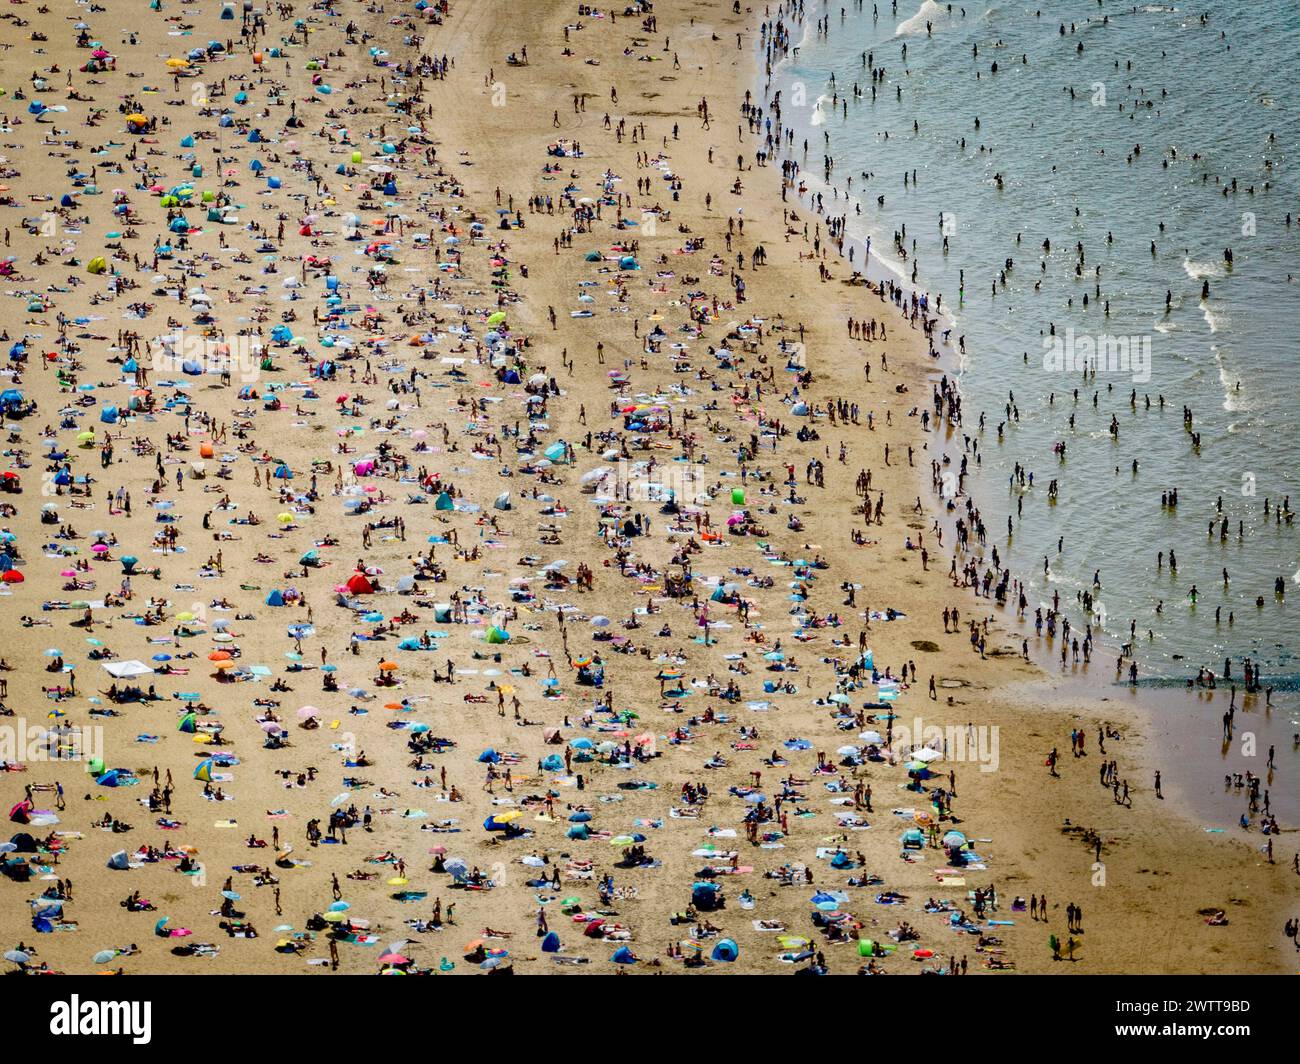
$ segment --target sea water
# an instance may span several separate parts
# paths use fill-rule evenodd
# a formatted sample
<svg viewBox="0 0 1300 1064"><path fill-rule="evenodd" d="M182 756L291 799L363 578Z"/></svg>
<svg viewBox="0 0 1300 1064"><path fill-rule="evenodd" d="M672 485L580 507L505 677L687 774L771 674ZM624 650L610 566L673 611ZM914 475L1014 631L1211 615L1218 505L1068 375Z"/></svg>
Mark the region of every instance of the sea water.
<svg viewBox="0 0 1300 1064"><path fill-rule="evenodd" d="M1078 625L1090 619L1102 642L1128 642L1132 623L1144 675L1185 676L1203 665L1222 673L1224 659L1251 657L1279 687L1296 675L1298 529L1275 520L1284 497L1300 508L1296 367L1300 362L1300 103L1300 18L1280 0L1200 7L1068 0L1053 3L907 4L809 0L800 19L781 13L798 50L760 77L760 103L781 91L783 120L795 137L781 154L796 161L829 215L847 215L849 229L905 287L940 295L952 342L966 341L951 363L963 394L964 432L978 435L981 461L967 485L1006 564L1030 586L1030 609L1059 600ZM1009 482L1017 463L1034 475L1031 490ZM1086 378L1077 367L1090 350L1102 355ZM1095 603L1089 619L1078 599L1086 589ZM1178 506L1162 506L1161 494L1177 489ZM1286 579L1286 600L1273 594L1278 575ZM870 67L883 68L873 100ZM960 462L961 435L946 450Z"/></svg>

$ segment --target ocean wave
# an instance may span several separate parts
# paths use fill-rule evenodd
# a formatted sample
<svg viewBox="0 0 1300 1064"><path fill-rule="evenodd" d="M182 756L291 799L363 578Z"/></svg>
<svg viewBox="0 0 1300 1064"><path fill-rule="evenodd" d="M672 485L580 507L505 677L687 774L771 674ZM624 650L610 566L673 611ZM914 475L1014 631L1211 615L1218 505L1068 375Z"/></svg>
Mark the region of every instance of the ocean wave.
<svg viewBox="0 0 1300 1064"><path fill-rule="evenodd" d="M916 14L900 23L896 28L895 37L922 34L927 33L927 22L932 26L941 21L950 21L952 16L946 6L941 5L933 0L925 0Z"/></svg>
<svg viewBox="0 0 1300 1064"><path fill-rule="evenodd" d="M1184 270L1191 279L1198 280L1223 277L1227 270L1222 263L1218 263L1206 261L1195 261L1185 256L1182 265Z"/></svg>
<svg viewBox="0 0 1300 1064"><path fill-rule="evenodd" d="M1199 304L1204 319L1212 334L1217 334L1230 324L1231 319L1227 313L1211 307L1208 301L1202 300Z"/></svg>
<svg viewBox="0 0 1300 1064"><path fill-rule="evenodd" d="M1222 408L1231 413L1240 409L1239 402L1242 394L1236 390L1237 377L1228 368L1222 349L1217 345L1212 345L1211 349L1218 369L1218 378L1223 390L1223 401Z"/></svg>

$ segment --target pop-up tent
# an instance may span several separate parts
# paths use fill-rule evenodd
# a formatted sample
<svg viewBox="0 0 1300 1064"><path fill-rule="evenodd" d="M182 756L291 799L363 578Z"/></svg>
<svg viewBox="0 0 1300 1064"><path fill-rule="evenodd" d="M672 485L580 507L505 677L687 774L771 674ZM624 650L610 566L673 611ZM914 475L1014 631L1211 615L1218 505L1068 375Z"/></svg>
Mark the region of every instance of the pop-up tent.
<svg viewBox="0 0 1300 1064"><path fill-rule="evenodd" d="M727 963L734 962L738 957L739 950L737 945L732 939L723 939L715 945L711 955L713 960Z"/></svg>
<svg viewBox="0 0 1300 1064"><path fill-rule="evenodd" d="M37 852L37 845L35 839L30 834L23 832L19 832L10 837L10 844L13 848L11 852L24 853L33 853Z"/></svg>

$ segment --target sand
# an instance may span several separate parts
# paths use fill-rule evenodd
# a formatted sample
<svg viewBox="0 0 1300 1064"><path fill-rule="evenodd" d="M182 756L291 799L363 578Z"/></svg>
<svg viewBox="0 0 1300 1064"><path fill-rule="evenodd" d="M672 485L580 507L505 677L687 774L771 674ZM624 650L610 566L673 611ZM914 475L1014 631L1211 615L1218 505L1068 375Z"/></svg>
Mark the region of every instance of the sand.
<svg viewBox="0 0 1300 1064"><path fill-rule="evenodd" d="M761 919L809 941L833 973L852 973L863 963L853 941L829 942L809 919L816 890L845 891L852 936L884 942L901 920L920 932L875 964L891 974L944 968L965 958L973 975L993 960L1021 972L1272 972L1294 967L1281 928L1294 883L1286 841L1270 866L1255 834L1210 833L1181 811L1176 793L1157 801L1141 699L1096 678L1097 699L1059 698L1020 650L1019 621L954 585L931 529L928 462L953 446L919 421L941 369L919 329L850 277L828 246L825 226L789 192L782 202L779 167L757 165L740 102L753 83L757 10L659 1L653 29L640 16L577 16L577 5L455 3L440 26L405 5L271 13L258 65L219 5L118 3L92 15L90 35L116 57L115 70L76 73L90 51L75 47L70 4L4 27L6 328L29 354L15 385L39 410L11 427L7 467L22 474L14 531L23 581L0 601L12 633L4 725L101 727L104 765L135 770L137 787L101 787L78 761L28 763L2 779L8 809L28 786L62 783L68 806L41 837L71 832L59 858L24 884L0 880L5 947L35 945L32 964L85 973L323 973L330 971L327 933L307 930L332 904L331 878L372 944L338 943L339 971L375 972L387 947L433 969L479 972L478 953L464 960L469 942L507 950L517 972L791 972ZM938 760L925 794L907 789L909 748L897 736L880 761L840 766L839 749L881 721L837 729L831 705L814 702L837 689L833 658L848 666L864 612L896 610L865 635L876 667L916 664L895 703L897 732L916 721L949 729L950 746L973 726L990 752L996 727L996 762ZM99 423L104 403L125 407L137 382L123 372L118 329L135 330L147 348L172 319L193 330L196 306L175 296L180 267L210 295L217 339L255 330L269 341L285 310L298 345L268 347L274 367L225 384L138 357L155 411L114 425ZM651 519L647 533L626 540L627 576L597 533L597 491L614 495L621 465L585 434L612 431L660 465L685 452L702 478L682 491L716 490L711 502L682 498L688 514L677 532L661 500L634 498L620 517ZM728 937L739 946L736 962L708 961L700 970L667 953L694 924L673 924L704 865L728 863L696 853L711 844L753 871L718 876L727 905L700 916L720 930L700 939L704 957ZM134 555L159 578L131 579L133 598L93 611L93 631L72 627L83 611L41 611L43 600L103 599L123 579L117 561L92 561L93 589L63 590L72 559L46 556L42 544L73 547L90 559L91 529L116 537L110 556ZM185 675L148 677L161 701L116 707L114 718L89 715L109 679L86 639L101 639L117 661L193 652ZM417 618L349 653L352 634L377 628L337 599L359 559L392 590L433 535L444 581L359 597L387 621L407 610ZM939 873L951 863L943 848L902 852L901 835L955 772L954 817L938 831L962 831L981 867ZM157 265L154 239L165 243L167 211L145 185L221 190L239 207L235 224L208 222L202 205L186 209L189 245ZM526 387L533 373L556 385L546 401L539 453L568 441L573 461L558 461L541 482L520 463L505 427L528 436ZM601 754L572 764L575 775L537 763L564 744L651 737L658 756L618 767ZM948 930L948 913L924 913L926 898L951 900L973 918L968 891L995 887L999 944ZM665 573L681 576L684 549L702 604L722 577L751 603L748 630L733 605L710 603L707 646L691 600L664 596ZM799 393L816 410L839 398L860 407L859 425L796 416L788 403L795 376L779 343L803 342L812 379ZM49 437L93 481L87 496L45 482L43 428L80 397L76 421ZM759 771L768 807L788 774L800 795L754 847L740 822ZM331 334L352 339L356 357L326 346L324 272L302 268L305 256L329 257L352 328ZM726 533L741 483L737 448L774 419L791 430L746 459L745 506L766 535ZM347 845L310 845L306 824L327 820L335 797L373 813L372 830L347 830ZM57 880L72 880L66 930L35 934L27 904ZM506 313L507 344L521 346L521 383L501 383L490 363L488 315ZM114 872L106 859L117 849L185 847L202 874L184 875L177 859ZM1098 784L1097 726L1102 719L1123 737L1106 744L1131 788L1131 808ZM454 741L426 773L392 724L417 722ZM701 688L661 699L659 675L681 648L683 680L740 685L738 703ZM25 232L17 219L56 210L71 173L99 167L51 232ZM175 692L198 692L221 736L210 746L177 729L185 707ZM430 851L442 847L492 879L493 890L454 889ZM609 414L641 401L673 411L673 428L640 434ZM367 55L403 62L419 53L454 61L445 78L402 79ZM208 655L233 647L270 674L238 683L220 679ZM119 242L127 261L108 259L140 287L114 295L85 265ZM289 626L308 622L308 606L268 607L275 588L306 596L314 631L300 642L303 671L285 672L296 648ZM213 750L236 755L214 781L232 800L210 802L192 777ZM227 876L257 939L227 937L219 910ZM233 866L271 866L274 848L248 848L250 835L292 846L274 888ZM234 47L174 81L166 61L217 39ZM68 679L45 671L47 648L76 666L78 694L56 703L41 692ZM573 578L580 562L591 566L591 590L547 587L543 566L562 559ZM571 658L599 654L604 687L578 686L562 642L558 606ZM258 699L274 700L290 744L263 749ZM1053 960L1048 936L1067 939L1066 905L1083 910L1073 963ZM643 834L654 867L614 868L623 848L609 839ZM873 501L883 493L882 523L855 514L855 478L870 468ZM540 908L564 951L587 964L555 964L534 935ZM487 748L518 754L510 792L478 757ZM160 125L146 136L126 132L119 104L133 98ZM849 340L847 318L875 317L887 324L888 341ZM115 187L130 200L134 239L111 239ZM438 511L421 469L478 510ZM687 782L708 785L697 820L672 817ZM173 778L169 819L148 808L152 772ZM368 290L371 242L392 244L385 285ZM616 175L599 215L575 233L574 207L602 197L602 174ZM583 935L579 912L630 932L630 943ZM467 624L435 620L435 602L483 605ZM484 818L520 811L521 839L483 829ZM193 398L189 421L161 407L182 378ZM159 553L160 512L179 530L184 553ZM809 615L841 624L799 628L791 616L793 582ZM1050 901L1046 921L1011 910L1017 894ZM787 886L769 875L785 864L811 870L813 882ZM435 652L397 650L399 639L440 631ZM38 122L14 93L69 108ZM565 837L577 806L589 808L591 839ZM398 461L358 475L352 465L381 447ZM990 616L985 656L972 648L966 625ZM582 716L603 696L638 717ZM301 570L297 559L328 536L323 568ZM838 870L823 855L841 845L866 866ZM847 691L850 712L878 697L869 681ZM147 439L165 459L156 493L154 454L134 454L131 441ZM276 492L305 492L316 460L318 497L296 505ZM855 782L870 783L873 811L852 809ZM427 918L440 898L444 924L414 932L405 922ZM132 515L108 511L107 492L131 493ZM48 503L80 540L39 522ZM381 660L397 664L395 688L376 688ZM1069 731L1086 731L1088 757L1069 756ZM1068 825L1096 829L1102 862ZM130 914L120 904L131 890L157 908ZM322 647L342 690L322 691ZM581 158L547 156L548 145L581 143ZM569 860L591 861L592 879L567 879ZM216 956L176 956L180 945L212 943ZM698 536L690 511L709 516L716 542ZM133 828L120 834L91 826L108 813ZM185 134L211 134L191 148L204 176L192 176ZM339 376L311 381L315 364L336 359ZM825 569L796 569L772 559L825 559ZM348 212L358 212L364 239L344 239ZM620 895L602 902L596 884L609 872ZM96 964L98 952L134 943L139 950ZM1207 927L1202 910L1226 910L1229 927ZM347 516L345 500L371 496L373 508ZM806 482L810 460L824 462L824 486ZM300 706L315 706L320 728L301 728ZM191 612L196 635L177 637L178 615ZM122 316L125 304L149 301L143 321ZM242 127L217 130L216 113L228 108ZM766 672L779 638L787 672ZM405 521L405 539L366 522ZM530 601L511 601L512 581L527 580ZM278 410L263 409L271 387L287 389ZM719 369L710 351L732 350L734 369ZM554 213L534 213L529 198L551 196ZM642 340L658 324L667 334L646 354ZM100 445L112 433L113 462L99 468ZM511 641L482 640L493 623L506 627ZM463 800L450 802L439 783L442 769ZM529 883L555 866L555 891ZM133 624L157 600L161 623ZM552 816L524 796L553 794ZM837 825L836 813L864 818L869 828ZM614 634L649 654L615 652ZM166 940L155 921L194 933ZM764 680L793 684L793 693L762 691ZM745 279L745 303L736 303L732 272ZM962 612L957 630L945 631L942 612ZM620 269L631 240L640 269ZM800 442L794 432L812 423L820 439ZM687 722L711 709L729 723ZM546 697L548 659L561 696ZM879 876L879 885L847 886L848 877ZM346 768L347 748L373 762ZM53 795L38 790L36 809L53 809ZM593 489L583 473L615 471ZM28 68L44 72L45 90L30 84ZM293 481L262 479L283 464ZM198 575L221 552L221 574ZM625 943L640 960L612 961ZM294 784L309 765L318 771L304 787Z"/></svg>

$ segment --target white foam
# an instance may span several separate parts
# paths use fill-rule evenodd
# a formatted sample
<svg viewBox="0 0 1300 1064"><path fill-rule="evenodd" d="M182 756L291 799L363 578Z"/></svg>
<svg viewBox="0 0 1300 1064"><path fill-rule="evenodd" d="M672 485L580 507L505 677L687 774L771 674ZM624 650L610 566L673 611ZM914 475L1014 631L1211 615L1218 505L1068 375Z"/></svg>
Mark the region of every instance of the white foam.
<svg viewBox="0 0 1300 1064"><path fill-rule="evenodd" d="M1185 257L1182 264L1185 271L1189 277L1195 280L1224 277L1226 271L1222 264L1210 262L1197 262Z"/></svg>
<svg viewBox="0 0 1300 1064"><path fill-rule="evenodd" d="M895 36L925 34L927 21L932 24L942 21L948 21L952 17L946 6L941 5L933 0L924 0L917 13L897 26Z"/></svg>
<svg viewBox="0 0 1300 1064"><path fill-rule="evenodd" d="M1199 304L1204 319L1209 328L1211 334L1216 334L1230 323L1230 318L1225 312L1213 310L1208 301L1202 300Z"/></svg>

